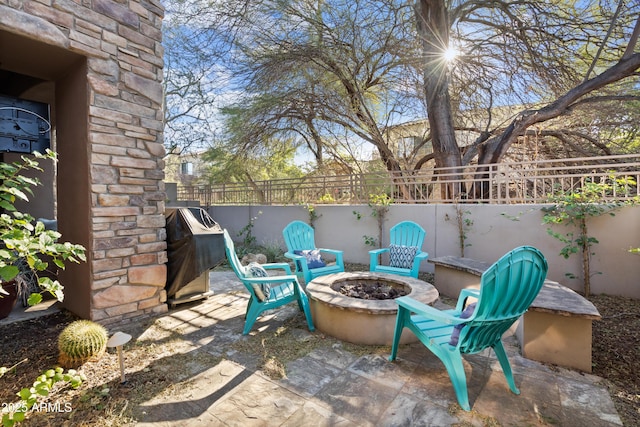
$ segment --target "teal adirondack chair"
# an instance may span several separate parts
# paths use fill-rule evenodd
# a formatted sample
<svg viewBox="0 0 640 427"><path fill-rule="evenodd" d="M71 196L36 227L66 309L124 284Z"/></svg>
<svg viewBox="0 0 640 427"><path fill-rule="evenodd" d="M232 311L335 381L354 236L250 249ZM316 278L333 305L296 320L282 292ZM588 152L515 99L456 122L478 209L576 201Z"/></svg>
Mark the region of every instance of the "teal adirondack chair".
<svg viewBox="0 0 640 427"><path fill-rule="evenodd" d="M245 316L245 324L242 335L247 335L260 314L266 310L272 309L296 301L300 309L304 312L310 332L315 330L307 296L298 281L296 276L292 274L289 263L273 263L260 265L266 270L283 269L286 274L277 276L253 277L249 274L247 267L242 266L235 252L234 244L225 228L224 233L225 250L227 258L233 270L250 294L249 300ZM266 283L271 287L265 299L261 300L254 286L262 284Z"/></svg>
<svg viewBox="0 0 640 427"><path fill-rule="evenodd" d="M419 273L420 263L428 258L428 253L422 251L422 247L426 234L425 230L417 223L410 221L403 221L393 226L390 230L390 234L389 247L369 251L370 259L370 272L382 272L417 278ZM389 265L380 265L380 256L384 253L389 253Z"/></svg>
<svg viewBox="0 0 640 427"><path fill-rule="evenodd" d="M471 354L480 352L489 347L493 348L501 366L511 391L516 394L520 393L514 382L511 366L502 343L502 336L525 312L538 294L545 280L548 268L546 260L540 251L530 246L522 246L507 253L488 269L481 277L480 289L464 289L460 294L455 309L442 311L421 303L409 297L397 298L398 310L390 360L395 360L401 333L405 327L410 329L427 348L431 351L444 363L453 385L460 406L466 410L470 410L465 372L463 367L462 354ZM474 311L464 307L468 298L477 299Z"/></svg>
<svg viewBox="0 0 640 427"><path fill-rule="evenodd" d="M287 251L284 256L294 261L296 273L302 276L305 282L308 283L315 278L329 274L344 272L343 251L339 250L322 248L316 248L315 243L315 233L314 228L302 221L293 221L286 226L283 230L283 235L285 243L287 247ZM318 261L317 257L323 254L328 254L335 259L335 263L326 264ZM309 257L312 250L316 257L315 261L310 261ZM319 266L314 266L314 262Z"/></svg>

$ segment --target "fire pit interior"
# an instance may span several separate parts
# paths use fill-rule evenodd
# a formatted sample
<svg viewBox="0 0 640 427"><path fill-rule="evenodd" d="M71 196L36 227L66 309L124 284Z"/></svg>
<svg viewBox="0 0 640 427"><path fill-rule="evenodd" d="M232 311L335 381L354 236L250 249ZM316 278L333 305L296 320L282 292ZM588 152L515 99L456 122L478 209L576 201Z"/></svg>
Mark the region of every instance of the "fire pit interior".
<svg viewBox="0 0 640 427"><path fill-rule="evenodd" d="M397 305L393 299L405 295L427 304L432 304L438 297L438 291L430 284L414 278L384 273L364 272L350 272L333 274L319 277L310 282L306 288L309 297L314 324L318 330L326 334L351 343L369 345L390 345L392 341L397 311ZM415 342L417 338L406 329L401 338L401 343Z"/></svg>
<svg viewBox="0 0 640 427"><path fill-rule="evenodd" d="M330 287L335 291L343 295L354 298L377 300L393 299L407 295L412 290L408 287L387 281L373 280L350 280L343 282L335 283Z"/></svg>

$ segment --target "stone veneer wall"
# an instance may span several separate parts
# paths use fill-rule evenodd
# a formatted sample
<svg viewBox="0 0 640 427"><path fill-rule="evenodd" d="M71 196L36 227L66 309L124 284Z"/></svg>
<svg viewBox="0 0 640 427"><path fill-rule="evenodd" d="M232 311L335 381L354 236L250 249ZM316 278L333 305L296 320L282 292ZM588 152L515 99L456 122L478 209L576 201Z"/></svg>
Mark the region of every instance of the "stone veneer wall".
<svg viewBox="0 0 640 427"><path fill-rule="evenodd" d="M72 311L102 323L116 323L127 319L166 311L166 249L164 172L162 85L163 49L161 45L161 27L164 11L160 0L0 0L0 30L71 52L85 58L87 64L74 69L74 78L86 79L86 83L72 85L81 88L80 105L87 101L87 123L82 122L79 128L86 131L86 147L74 161L90 163L84 167L89 181L88 185L77 185L81 192L84 187L88 193L78 198L90 204L73 208L86 211L87 237L73 242L87 246L87 276L81 284L65 285L69 304L81 304ZM66 100L57 104L58 125L62 126L63 107L74 103ZM67 87L62 84L56 87L56 100L64 99L59 92ZM73 303L75 292L86 293L89 293ZM76 179L83 179L83 168L79 167ZM74 168L68 162L64 168ZM65 154L67 159L75 154ZM58 139L63 139L59 130Z"/></svg>

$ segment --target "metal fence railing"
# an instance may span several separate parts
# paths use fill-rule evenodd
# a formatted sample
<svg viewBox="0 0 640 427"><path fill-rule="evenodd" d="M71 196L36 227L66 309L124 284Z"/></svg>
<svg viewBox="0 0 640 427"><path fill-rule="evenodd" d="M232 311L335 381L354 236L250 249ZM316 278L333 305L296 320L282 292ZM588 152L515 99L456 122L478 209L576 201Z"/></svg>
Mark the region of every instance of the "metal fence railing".
<svg viewBox="0 0 640 427"><path fill-rule="evenodd" d="M202 206L223 205L248 205L335 204L360 204L369 202L371 195L385 194L393 199L393 203L446 203L454 200L471 203L479 202L501 204L544 203L553 194L579 191L587 182L625 182L621 185L614 186L603 195L605 199L622 200L640 196L640 154L613 156L503 163L487 165L471 165L458 168L440 168L412 171L326 176L309 176L304 178L261 181L251 183L231 183L210 185L178 186L178 200L199 201Z"/></svg>

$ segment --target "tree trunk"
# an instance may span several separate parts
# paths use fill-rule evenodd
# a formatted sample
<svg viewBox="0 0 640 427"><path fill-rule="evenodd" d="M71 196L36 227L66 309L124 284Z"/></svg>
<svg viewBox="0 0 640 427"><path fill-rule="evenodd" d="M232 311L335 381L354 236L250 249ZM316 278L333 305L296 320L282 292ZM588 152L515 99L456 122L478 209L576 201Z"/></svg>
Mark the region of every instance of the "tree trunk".
<svg viewBox="0 0 640 427"><path fill-rule="evenodd" d="M462 164L461 153L456 141L449 92L449 76L448 65L444 59L443 54L449 43L449 21L447 8L444 0L418 0L415 9L418 34L420 38L425 61L423 68L424 80L424 94L426 103L436 167L449 167L460 168ZM460 187L451 185L447 188L442 188L443 196L453 199L460 193ZM461 173L461 169L452 169L451 174ZM449 182L455 179L455 174L448 177Z"/></svg>
<svg viewBox="0 0 640 427"><path fill-rule="evenodd" d="M268 204L264 190L258 186L256 182L253 179L250 174L246 173L244 173L244 175L249 185L255 192L258 198L258 203L263 204Z"/></svg>

